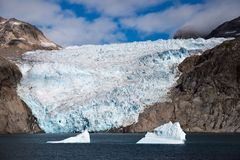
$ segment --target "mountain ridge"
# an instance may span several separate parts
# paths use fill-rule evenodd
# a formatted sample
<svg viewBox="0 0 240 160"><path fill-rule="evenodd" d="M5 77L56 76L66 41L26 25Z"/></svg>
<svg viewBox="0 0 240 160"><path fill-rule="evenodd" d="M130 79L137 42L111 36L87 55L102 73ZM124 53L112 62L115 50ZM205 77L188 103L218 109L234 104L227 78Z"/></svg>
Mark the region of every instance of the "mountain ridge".
<svg viewBox="0 0 240 160"><path fill-rule="evenodd" d="M225 22L224 23L220 25L207 35L205 38L219 37L226 37L224 38L231 37L240 37L240 16L232 20Z"/></svg>
<svg viewBox="0 0 240 160"><path fill-rule="evenodd" d="M14 18L6 19L2 17L0 17L0 51L2 56L11 57L18 56L27 51L38 50L56 50L61 48L61 46L60 46L55 43L51 41L36 27L26 22L21 21Z"/></svg>

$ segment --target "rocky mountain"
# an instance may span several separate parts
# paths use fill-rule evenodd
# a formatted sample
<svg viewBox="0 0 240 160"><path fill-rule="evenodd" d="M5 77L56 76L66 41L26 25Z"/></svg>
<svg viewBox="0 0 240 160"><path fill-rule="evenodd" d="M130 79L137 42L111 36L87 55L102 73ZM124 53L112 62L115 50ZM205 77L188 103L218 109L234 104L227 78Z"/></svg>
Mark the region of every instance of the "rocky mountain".
<svg viewBox="0 0 240 160"><path fill-rule="evenodd" d="M169 96L171 100L168 102L159 103L148 107L140 115L137 123L121 129L124 132L143 132L148 131L168 121L179 121L183 127L185 131L198 132L240 132L240 49L240 38L238 38L233 40L227 41L216 47L203 53L201 56L192 56L186 59L179 65L179 69L182 73L179 79L176 87L172 89Z"/></svg>
<svg viewBox="0 0 240 160"><path fill-rule="evenodd" d="M36 119L32 114L30 110L17 94L16 90L17 84L20 80L22 76L22 75L17 66L6 59L1 57L0 58L0 133L19 133L28 132L33 133L41 131L36 122Z"/></svg>
<svg viewBox="0 0 240 160"><path fill-rule="evenodd" d="M190 27L184 27L180 29L177 31L176 32L173 37L175 39L179 39L196 38L205 38L207 39L215 37L223 37L227 38L232 37L239 37L240 35L240 17L239 17L232 20L226 22L222 24L213 30L209 33L203 33L195 29L193 29Z"/></svg>
<svg viewBox="0 0 240 160"><path fill-rule="evenodd" d="M58 49L61 47L45 37L43 33L37 28L29 23L23 22L14 18L8 19L7 19L0 17L0 54L3 56L15 56L23 53L27 51L36 50L40 49L41 50L53 50Z"/></svg>
<svg viewBox="0 0 240 160"><path fill-rule="evenodd" d="M208 35L207 34L206 38L219 37L240 37L240 17L237 18L230 21L228 21L222 24L215 29Z"/></svg>

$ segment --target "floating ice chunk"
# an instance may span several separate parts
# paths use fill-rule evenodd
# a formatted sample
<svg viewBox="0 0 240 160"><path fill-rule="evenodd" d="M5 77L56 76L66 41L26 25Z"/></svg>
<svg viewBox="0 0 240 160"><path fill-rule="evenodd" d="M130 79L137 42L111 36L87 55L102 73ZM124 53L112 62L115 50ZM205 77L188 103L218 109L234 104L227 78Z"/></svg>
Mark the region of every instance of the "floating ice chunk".
<svg viewBox="0 0 240 160"><path fill-rule="evenodd" d="M186 135L182 129L181 128L179 122L173 123L170 120L170 122L160 126L154 129L154 132L147 132L147 133L144 138L143 138L136 143L138 144L175 144L184 144L186 139L185 140L185 135Z"/></svg>
<svg viewBox="0 0 240 160"><path fill-rule="evenodd" d="M86 129L85 131L81 133L76 136L72 137L59 141L49 141L46 143L90 143L90 135L88 131Z"/></svg>
<svg viewBox="0 0 240 160"><path fill-rule="evenodd" d="M185 140L185 135L186 135L181 128L179 122L172 123L171 120L170 122L160 126L154 129L154 133L158 136L164 137L166 138L170 138L178 140Z"/></svg>

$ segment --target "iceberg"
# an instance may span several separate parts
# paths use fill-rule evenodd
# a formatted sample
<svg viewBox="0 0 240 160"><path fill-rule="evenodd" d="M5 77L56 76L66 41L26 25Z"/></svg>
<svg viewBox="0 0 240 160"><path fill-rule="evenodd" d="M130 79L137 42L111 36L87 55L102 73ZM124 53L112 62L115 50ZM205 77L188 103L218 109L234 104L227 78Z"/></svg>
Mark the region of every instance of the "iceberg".
<svg viewBox="0 0 240 160"><path fill-rule="evenodd" d="M144 110L145 106L158 102L169 100L167 95L169 88L173 87L180 74L177 68L179 64L187 57L194 54L199 54L208 49L212 48L226 40L222 38L206 39L188 39L184 40L176 39L139 42L117 44L97 45L89 45L75 46L53 51L35 51L24 53L19 61L18 65L22 73L22 78L18 88L18 94L25 103L30 107L40 126L46 133L55 133L78 132L82 131L86 126L90 132L101 131L122 126L127 126L138 121L138 115Z"/></svg>
<svg viewBox="0 0 240 160"><path fill-rule="evenodd" d="M137 143L138 144L184 144L186 139L185 137L186 135L182 129L181 128L179 122L172 123L171 120L170 122L160 126L154 129L154 132L147 132L144 138L140 139Z"/></svg>
<svg viewBox="0 0 240 160"><path fill-rule="evenodd" d="M88 131L86 130L76 136L72 137L59 141L49 141L46 143L90 143L90 135Z"/></svg>

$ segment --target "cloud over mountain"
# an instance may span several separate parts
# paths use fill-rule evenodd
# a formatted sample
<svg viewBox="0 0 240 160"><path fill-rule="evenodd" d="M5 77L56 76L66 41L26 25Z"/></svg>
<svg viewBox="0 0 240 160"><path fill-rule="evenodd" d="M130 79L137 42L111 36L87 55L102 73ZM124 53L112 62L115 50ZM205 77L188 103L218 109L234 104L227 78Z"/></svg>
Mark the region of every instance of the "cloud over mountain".
<svg viewBox="0 0 240 160"><path fill-rule="evenodd" d="M21 1L17 0L0 0L0 15L7 18L14 17L33 24L40 28L50 39L64 46L91 43L95 44L104 43L128 41L133 41L146 40L149 35L153 37L152 39L163 38L157 34L163 33L169 35L170 38L177 29L188 27L203 32L208 32L223 22L234 18L240 15L240 0L211 0L207 1L203 0L192 0L185 1L181 0L177 1L163 0L94 0L24 0Z"/></svg>

